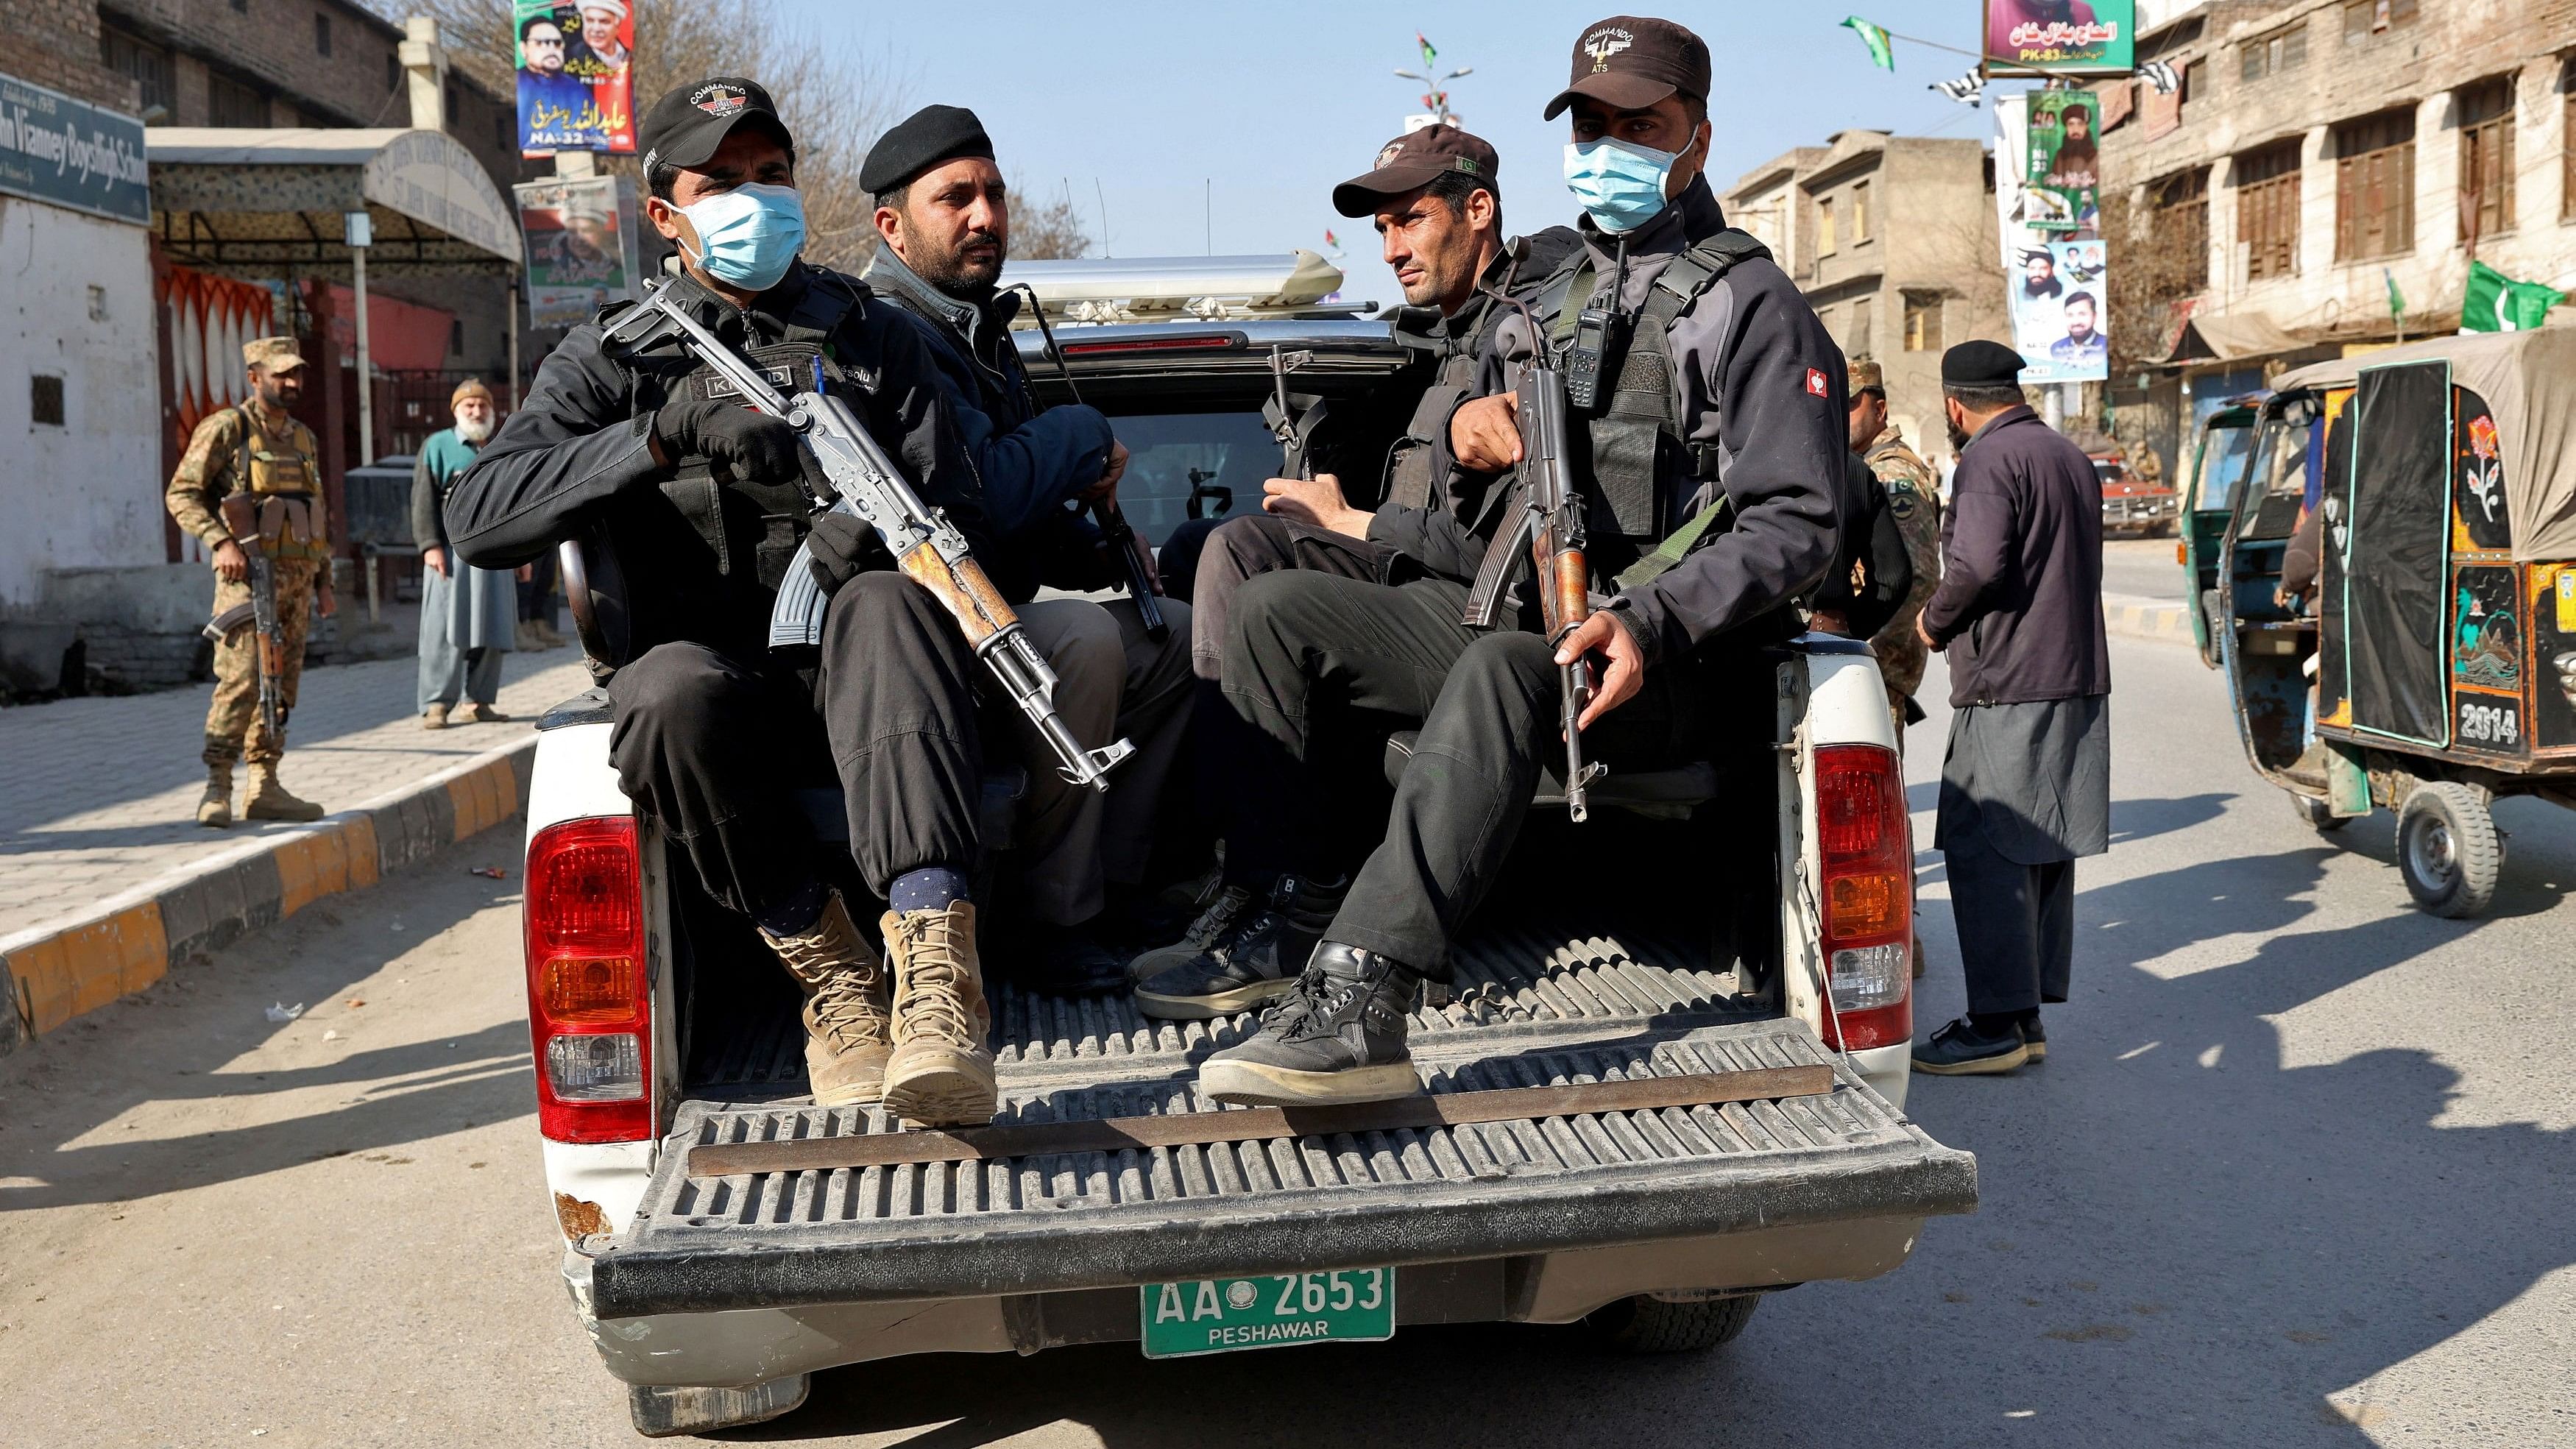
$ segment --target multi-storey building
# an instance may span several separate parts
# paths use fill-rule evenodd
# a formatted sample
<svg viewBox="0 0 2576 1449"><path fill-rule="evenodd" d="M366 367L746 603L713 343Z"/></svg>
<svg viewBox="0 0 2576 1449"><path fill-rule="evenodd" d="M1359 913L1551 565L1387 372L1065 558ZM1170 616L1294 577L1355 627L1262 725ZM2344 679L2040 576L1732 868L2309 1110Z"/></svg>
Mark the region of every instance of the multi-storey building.
<svg viewBox="0 0 2576 1449"><path fill-rule="evenodd" d="M2110 236L2113 285L2145 286L2160 328L2152 346L2113 334L2130 365L2112 379L2123 432L2142 434L2171 461L2187 424L2290 363L2457 328L2472 258L2510 275L2576 291L2576 158L2567 144L2576 115L2576 0L2210 0L2142 19L2139 58L2169 62L2183 79L2178 92L2161 97L2141 79L2103 83L2106 124L2100 147L2104 188L2125 190L2130 234Z"/></svg>
<svg viewBox="0 0 2576 1449"><path fill-rule="evenodd" d="M1975 140L1902 137L1865 129L1835 134L1825 145L1795 148L1745 173L1722 199L1730 221L1765 241L1799 285L1849 359L1877 361L1885 369L1892 417L1927 459L1949 452L1940 419L1939 360L1943 348L1973 338L2007 338L1991 170L1983 144Z"/></svg>

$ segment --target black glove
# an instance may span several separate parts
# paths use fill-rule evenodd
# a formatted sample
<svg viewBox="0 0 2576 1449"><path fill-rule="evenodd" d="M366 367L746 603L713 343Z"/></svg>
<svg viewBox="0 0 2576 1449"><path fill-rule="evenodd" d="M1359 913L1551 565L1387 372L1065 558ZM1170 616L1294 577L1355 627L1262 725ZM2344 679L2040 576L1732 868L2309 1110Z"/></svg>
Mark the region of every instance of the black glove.
<svg viewBox="0 0 2576 1449"><path fill-rule="evenodd" d="M681 398L666 404L655 416L654 430L669 457L700 455L724 463L736 477L760 482L776 482L809 475L797 431L784 421L728 401Z"/></svg>
<svg viewBox="0 0 2576 1449"><path fill-rule="evenodd" d="M818 514L813 521L807 541L811 554L810 567L818 586L828 595L859 574L892 566L893 559L876 530L853 513L836 509Z"/></svg>

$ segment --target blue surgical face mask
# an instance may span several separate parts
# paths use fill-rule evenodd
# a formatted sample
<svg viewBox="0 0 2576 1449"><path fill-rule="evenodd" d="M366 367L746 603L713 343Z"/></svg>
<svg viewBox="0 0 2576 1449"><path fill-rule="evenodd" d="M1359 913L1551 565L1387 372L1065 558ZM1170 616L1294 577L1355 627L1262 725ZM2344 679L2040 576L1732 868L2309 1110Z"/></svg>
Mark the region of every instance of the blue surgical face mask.
<svg viewBox="0 0 2576 1449"><path fill-rule="evenodd" d="M787 186L747 183L679 209L696 229L703 252L696 259L710 277L731 286L758 293L778 283L801 248L806 223L797 191Z"/></svg>
<svg viewBox="0 0 2576 1449"><path fill-rule="evenodd" d="M1614 233L1631 232L1652 220L1670 204L1665 192L1670 173L1681 155L1605 138L1597 141L1571 143L1565 149L1564 174L1569 190L1603 230Z"/></svg>

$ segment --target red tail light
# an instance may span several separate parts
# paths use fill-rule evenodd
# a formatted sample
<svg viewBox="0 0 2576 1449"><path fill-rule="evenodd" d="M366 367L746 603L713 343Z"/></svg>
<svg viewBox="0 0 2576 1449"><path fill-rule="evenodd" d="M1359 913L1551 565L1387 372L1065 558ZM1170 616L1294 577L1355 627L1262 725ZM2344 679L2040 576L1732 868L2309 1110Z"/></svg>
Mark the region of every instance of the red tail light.
<svg viewBox="0 0 2576 1449"><path fill-rule="evenodd" d="M1128 353L1160 353L1194 351L1234 350L1241 345L1241 338L1229 335L1203 335L1065 343L1059 349L1066 357Z"/></svg>
<svg viewBox="0 0 2576 1449"><path fill-rule="evenodd" d="M1860 1050L1906 1043L1911 1038L1912 838L1898 756L1877 745L1830 745L1816 749L1817 806L1822 874L1823 942L1831 1002L1821 1031L1828 1045Z"/></svg>
<svg viewBox="0 0 2576 1449"><path fill-rule="evenodd" d="M653 1134L651 1091L651 1009L636 827L632 818L599 818L562 822L539 831L528 849L524 911L527 984L541 1135L570 1144L648 1140Z"/></svg>

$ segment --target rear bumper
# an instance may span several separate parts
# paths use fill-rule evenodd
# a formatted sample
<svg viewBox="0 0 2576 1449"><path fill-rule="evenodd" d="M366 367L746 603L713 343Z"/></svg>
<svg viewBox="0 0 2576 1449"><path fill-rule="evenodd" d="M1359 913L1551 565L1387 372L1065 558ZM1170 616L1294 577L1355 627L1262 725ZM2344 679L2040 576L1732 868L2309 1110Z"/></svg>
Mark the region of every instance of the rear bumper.
<svg viewBox="0 0 2576 1449"><path fill-rule="evenodd" d="M965 1298L844 1303L652 1314L605 1320L594 1316L592 1260L568 1249L562 1266L567 1286L609 1373L625 1382L659 1386L737 1387L851 1364L924 1353L1026 1353L1066 1345L1136 1341L1140 1336L1139 1296L1133 1286ZM1405 1326L1482 1322L1564 1323L1634 1293L1699 1289L1765 1291L1805 1282L1876 1277L1901 1265L1919 1237L1921 1217L1810 1224L1647 1243L1400 1268L1397 1279L1398 1323Z"/></svg>

